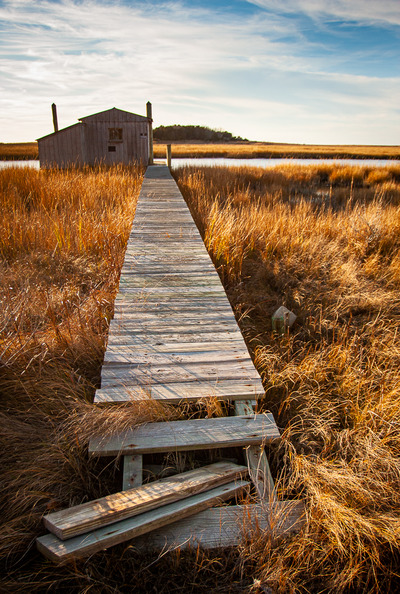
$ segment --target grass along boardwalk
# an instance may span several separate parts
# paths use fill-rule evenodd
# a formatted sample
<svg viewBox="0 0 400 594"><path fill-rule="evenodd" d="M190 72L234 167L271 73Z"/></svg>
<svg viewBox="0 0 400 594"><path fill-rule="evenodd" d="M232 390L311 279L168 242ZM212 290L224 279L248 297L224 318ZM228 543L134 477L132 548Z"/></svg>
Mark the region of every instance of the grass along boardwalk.
<svg viewBox="0 0 400 594"><path fill-rule="evenodd" d="M115 303L114 317L110 325L108 345L102 372L101 389L96 392L95 402L131 401L148 397L173 402L210 397L229 399L253 399L264 394L262 383L250 357L222 285L184 200L166 166L151 166L147 170L139 198L136 214L122 269L119 290Z"/></svg>
<svg viewBox="0 0 400 594"><path fill-rule="evenodd" d="M301 501L278 502L263 447L272 440L281 437L272 414L254 414L254 407L256 397L264 395L263 386L245 345L222 285L184 200L166 166L150 166L147 170L142 187L122 271L102 374L101 388L96 392L95 403L114 403L141 400L148 398L176 404L215 397L236 401L234 417L151 423L142 427L124 428L119 434L103 435L91 440L88 451L95 456L124 456L122 492L44 516L44 522L50 533L37 539L37 548L52 561L62 562L87 556L115 545L161 529L145 546L149 548L162 546L181 547L200 544L203 548L237 545L245 515L252 519L249 524L281 535L300 528L304 507ZM230 462L216 463L142 485L143 454L215 449L235 446L245 447L245 466ZM264 510L255 504L249 508L238 506L235 514L225 506L202 517L203 512L223 502L248 495L251 482L243 480L248 473L254 485L257 501L263 502Z"/></svg>

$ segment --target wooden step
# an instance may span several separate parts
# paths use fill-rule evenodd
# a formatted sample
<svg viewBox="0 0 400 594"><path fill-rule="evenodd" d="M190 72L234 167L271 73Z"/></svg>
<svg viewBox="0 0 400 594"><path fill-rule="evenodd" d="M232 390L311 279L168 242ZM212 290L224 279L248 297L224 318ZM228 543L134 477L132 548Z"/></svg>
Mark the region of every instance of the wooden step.
<svg viewBox="0 0 400 594"><path fill-rule="evenodd" d="M89 445L89 453L100 456L145 454L161 452L198 450L251 445L259 445L280 437L279 431L272 414L265 414L201 419L152 423L140 426L124 432L107 437L91 438Z"/></svg>
<svg viewBox="0 0 400 594"><path fill-rule="evenodd" d="M242 476L247 473L247 467L225 462L220 462L162 479L142 486L117 493L64 510L52 513L44 517L44 523L47 528L61 539L67 539L99 528L127 518L135 516L172 502L183 499L191 495L212 489Z"/></svg>
<svg viewBox="0 0 400 594"><path fill-rule="evenodd" d="M227 400L253 399L264 396L265 392L260 379L256 380L223 380L219 379L214 382L207 381L177 382L158 384L152 384L140 386L136 384L130 385L127 380L117 385L104 387L96 391L94 403L115 402L131 402L150 398L155 400L159 400L165 403L177 404L183 401L190 402L210 398L217 398Z"/></svg>
<svg viewBox="0 0 400 594"><path fill-rule="evenodd" d="M260 500L270 502L278 500L277 494L267 457L265 453L263 445L259 446L252 445L252 446L245 448L245 456L249 470L250 476L255 486ZM255 400L249 401L235 401L235 414L238 416L253 414L257 404Z"/></svg>
<svg viewBox="0 0 400 594"><path fill-rule="evenodd" d="M167 525L175 521L184 519L198 512L237 496L249 487L250 483L242 480L238 480L210 490L164 506L138 516L117 522L110 526L103 527L88 533L63 541L53 534L48 534L37 539L37 548L48 558L57 562L63 562L91 555L99 551L126 541Z"/></svg>
<svg viewBox="0 0 400 594"><path fill-rule="evenodd" d="M300 530L305 522L304 501L288 501L276 502L271 506L263 504L236 505L210 508L185 519L179 520L161 529L155 530L133 541L132 546L134 550L142 553L154 551L161 552L171 551L178 548L182 550L199 546L203 549L222 548L238 546L246 535L259 531L275 537L284 537Z"/></svg>

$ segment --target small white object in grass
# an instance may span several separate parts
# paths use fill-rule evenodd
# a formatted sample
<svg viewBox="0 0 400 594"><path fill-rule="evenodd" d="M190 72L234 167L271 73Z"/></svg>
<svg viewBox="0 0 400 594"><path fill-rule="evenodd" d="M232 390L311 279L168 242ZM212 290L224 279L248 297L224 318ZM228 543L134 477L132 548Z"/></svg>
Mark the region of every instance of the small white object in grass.
<svg viewBox="0 0 400 594"><path fill-rule="evenodd" d="M272 327L273 331L281 332L285 332L287 328L290 328L294 323L297 317L296 315L285 307L281 305L272 316Z"/></svg>

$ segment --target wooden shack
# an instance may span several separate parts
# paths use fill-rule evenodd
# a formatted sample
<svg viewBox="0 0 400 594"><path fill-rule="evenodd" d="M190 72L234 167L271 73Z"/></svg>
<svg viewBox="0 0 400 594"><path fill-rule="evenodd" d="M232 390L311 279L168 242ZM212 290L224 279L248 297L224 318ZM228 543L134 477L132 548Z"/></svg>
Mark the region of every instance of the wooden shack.
<svg viewBox="0 0 400 594"><path fill-rule="evenodd" d="M39 157L41 167L57 166L63 168L75 165L85 165L108 164L140 162L146 165L152 162L152 129L151 104L147 103L147 116L143 116L115 108L84 117L79 119L77 124L58 130L57 117L54 103L53 110L54 132L38 139Z"/></svg>

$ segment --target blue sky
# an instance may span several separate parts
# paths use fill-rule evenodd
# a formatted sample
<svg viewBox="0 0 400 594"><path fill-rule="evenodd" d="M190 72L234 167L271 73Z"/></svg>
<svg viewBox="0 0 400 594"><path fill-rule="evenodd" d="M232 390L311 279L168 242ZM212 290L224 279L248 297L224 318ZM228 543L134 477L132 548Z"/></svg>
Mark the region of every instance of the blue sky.
<svg viewBox="0 0 400 594"><path fill-rule="evenodd" d="M51 102L57 103L60 128L70 125L80 118L113 106L144 115L146 100L153 103L154 125L197 124L229 130L236 135L261 141L336 144L400 144L400 0L30 0L0 0L0 142L30 141L52 131Z"/></svg>

